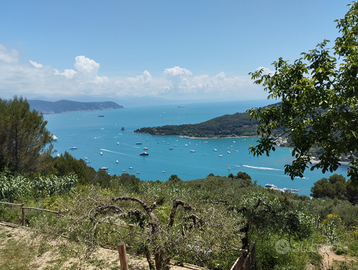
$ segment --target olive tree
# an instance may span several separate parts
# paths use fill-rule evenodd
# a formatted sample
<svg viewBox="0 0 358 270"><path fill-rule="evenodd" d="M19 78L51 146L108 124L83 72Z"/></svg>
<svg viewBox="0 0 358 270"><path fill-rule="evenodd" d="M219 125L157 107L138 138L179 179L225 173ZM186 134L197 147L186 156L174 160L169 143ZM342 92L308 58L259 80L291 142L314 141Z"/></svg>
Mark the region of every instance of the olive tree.
<svg viewBox="0 0 358 270"><path fill-rule="evenodd" d="M336 21L340 35L336 39L332 48L328 47L329 41L325 40L314 49L306 53L302 53L300 58L291 63L280 58L273 63L275 71L269 74L265 74L263 69L249 73L256 84L261 84L269 94L268 98L277 99L283 101L265 108L256 108L246 111L255 119L259 121L257 132L260 137L256 146L250 146L249 151L255 155L266 155L275 150L279 137L285 135L293 148L292 154L294 158L292 164L285 165L285 173L289 175L292 180L296 177L302 177L305 170L310 162L313 155L311 151L313 147L319 149L318 162L311 167L311 169L321 169L323 173L327 171L333 172L337 169L343 159L347 160L349 165L347 173L354 183L358 183L358 162L357 158L358 138L358 33L358 2L353 2L344 18ZM274 134L278 128L283 128L283 134Z"/></svg>
<svg viewBox="0 0 358 270"><path fill-rule="evenodd" d="M25 98L14 96L14 99L8 101L0 99L0 155L2 166L6 165L10 167L15 171L29 173L35 172L40 164L40 159L51 152L51 143L52 137L50 133L46 128L47 121L44 120L43 115L34 110L31 111L30 106Z"/></svg>

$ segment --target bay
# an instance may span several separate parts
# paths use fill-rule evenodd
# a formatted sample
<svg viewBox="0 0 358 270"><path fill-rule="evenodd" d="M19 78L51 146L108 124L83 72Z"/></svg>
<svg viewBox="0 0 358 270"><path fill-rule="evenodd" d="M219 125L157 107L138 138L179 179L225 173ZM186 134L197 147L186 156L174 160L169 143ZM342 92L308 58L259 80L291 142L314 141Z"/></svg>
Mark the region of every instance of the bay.
<svg viewBox="0 0 358 270"><path fill-rule="evenodd" d="M290 148L279 148L269 156L254 157L248 153L249 144L256 144L257 137L221 139L191 139L174 136L156 136L134 133L137 128L167 125L192 124L198 123L227 114L233 114L237 112L243 112L249 108L267 105L273 103L266 100L222 102L179 104L172 104L156 106L134 106L116 110L76 112L49 115L45 115L48 130L59 138L53 145L57 155L67 151L76 158L86 160L88 164L96 170L106 166L110 175L119 175L123 173L132 174L144 181L166 181L173 174L186 181L205 177L211 173L215 175L226 176L231 173L235 175L240 171L248 173L258 184L263 186L268 183L273 184L281 188L285 187L299 189L299 194L310 195L310 190L314 182L324 177L328 177L334 173L324 174L317 170L305 172L304 178L297 178L292 181L288 176L284 175L284 165L293 161ZM341 166L336 173L346 175L346 166ZM149 152L147 156L139 155L144 151ZM142 150L145 146L149 150ZM71 146L77 149L70 150Z"/></svg>

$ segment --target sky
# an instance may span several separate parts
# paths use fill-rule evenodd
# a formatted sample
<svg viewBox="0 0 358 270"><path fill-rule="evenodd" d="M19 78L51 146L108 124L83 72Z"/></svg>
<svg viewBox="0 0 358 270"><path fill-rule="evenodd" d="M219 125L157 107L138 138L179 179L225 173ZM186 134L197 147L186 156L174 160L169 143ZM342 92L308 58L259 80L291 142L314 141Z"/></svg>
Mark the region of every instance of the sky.
<svg viewBox="0 0 358 270"><path fill-rule="evenodd" d="M266 99L267 94L260 85L254 85L249 73L263 67L268 72L273 69L271 63L281 57L293 63L302 53L312 49L326 38L333 42L339 34L334 20L342 18L348 10L347 5L352 1L338 0L302 0L298 1L284 0L156 0L75 0L50 1L46 0L18 0L14 1L2 1L0 9L0 98L7 99L17 95L28 99L94 101L112 100L118 102L133 99L149 101L159 99L186 101L224 101Z"/></svg>

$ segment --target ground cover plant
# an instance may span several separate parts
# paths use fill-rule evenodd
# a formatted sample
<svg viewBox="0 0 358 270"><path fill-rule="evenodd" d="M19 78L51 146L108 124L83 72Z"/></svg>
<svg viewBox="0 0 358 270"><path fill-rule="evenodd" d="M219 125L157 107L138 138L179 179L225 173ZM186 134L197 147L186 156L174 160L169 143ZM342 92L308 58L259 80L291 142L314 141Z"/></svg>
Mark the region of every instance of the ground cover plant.
<svg viewBox="0 0 358 270"><path fill-rule="evenodd" d="M12 197L12 201L28 205L60 211L61 217L48 213L30 212L26 214L26 225L37 230L40 236L49 241L57 241L64 239L69 242L83 245L84 256L89 256L100 246L114 247L120 242L126 242L128 253L142 256L148 260L150 269L169 269L169 259L175 260L178 264L189 263L212 269L229 269L240 254L233 250L244 247L249 243L257 242L257 257L259 269L306 269L307 265L320 269L321 258L316 245L332 245L338 253L348 256L358 256L358 247L356 243L358 236L358 211L357 206L344 199L315 199L291 193L268 190L247 180L248 175L240 173L226 177L210 175L206 178L183 182L177 175L173 175L165 182L148 182L137 180L127 174L120 176L111 176L107 186L102 188L100 183L83 185L77 182L76 186L63 192L28 194L19 193ZM0 205L0 220L19 224L21 211L15 207ZM290 248L287 253L278 253L277 241L288 241Z"/></svg>

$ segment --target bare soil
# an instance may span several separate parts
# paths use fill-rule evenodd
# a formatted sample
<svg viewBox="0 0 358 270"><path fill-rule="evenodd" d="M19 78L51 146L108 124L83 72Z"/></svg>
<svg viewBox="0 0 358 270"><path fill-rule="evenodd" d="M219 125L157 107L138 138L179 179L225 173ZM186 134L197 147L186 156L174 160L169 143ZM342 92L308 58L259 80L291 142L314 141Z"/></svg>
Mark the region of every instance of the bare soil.
<svg viewBox="0 0 358 270"><path fill-rule="evenodd" d="M18 268L16 269L84 269L88 270L99 269L107 270L119 269L120 264L117 250L98 247L90 258L84 258L73 253L73 256L67 256L64 260L60 253L56 251L58 243L48 243L53 247L44 252L39 252L39 254L33 254L30 262L26 263L26 266ZM6 239L0 238L0 261L2 260L1 255L1 251L9 247L10 241L14 241L21 244L25 250L35 246L36 246L35 250L41 250L41 244L38 239L32 237L31 230L25 227L21 227L10 223L0 222L0 233L6 234ZM148 264L145 258L132 256L127 254L127 259L130 270L145 270L149 269ZM174 265L170 266L172 270L197 270L204 269L197 266L188 264L184 264L184 267ZM20 254L18 259L21 259L22 255ZM3 269L1 263L0 264L0 269ZM55 263L59 261L60 266ZM11 269L6 266L5 269Z"/></svg>

